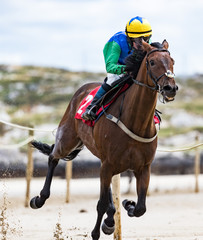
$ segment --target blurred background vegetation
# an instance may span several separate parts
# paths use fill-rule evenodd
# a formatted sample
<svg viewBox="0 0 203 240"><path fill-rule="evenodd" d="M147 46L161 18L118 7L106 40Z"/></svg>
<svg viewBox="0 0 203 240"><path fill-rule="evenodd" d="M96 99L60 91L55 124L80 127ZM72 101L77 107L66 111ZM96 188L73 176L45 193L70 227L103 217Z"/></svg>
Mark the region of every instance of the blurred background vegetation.
<svg viewBox="0 0 203 240"><path fill-rule="evenodd" d="M28 126L26 125L38 126L42 124L58 124L64 113L69 101L76 90L85 83L94 81L98 82L102 82L105 77L105 73L75 72L71 72L65 69L30 66L18 66L0 65L0 93L1 119L3 119L6 115L9 121L18 124ZM171 136L175 134L184 133L192 130L196 130L203 132L203 126L184 126L182 127L171 124L171 119L181 111L183 111L193 116L194 122L197 117L203 116L203 75L197 75L190 77L176 77L176 81L180 89L174 102L163 104L159 101L157 107L162 113L163 124L161 127L160 136L163 137ZM1 127L1 133L2 135L5 127Z"/></svg>
<svg viewBox="0 0 203 240"><path fill-rule="evenodd" d="M76 90L84 83L94 81L103 81L104 77L104 74L99 74L83 72L70 72L64 69L28 66L12 66L0 65L0 101L2 106L11 118L10 121L18 124L25 125L30 124L36 126L45 123L53 123L57 124L60 120L71 98Z"/></svg>

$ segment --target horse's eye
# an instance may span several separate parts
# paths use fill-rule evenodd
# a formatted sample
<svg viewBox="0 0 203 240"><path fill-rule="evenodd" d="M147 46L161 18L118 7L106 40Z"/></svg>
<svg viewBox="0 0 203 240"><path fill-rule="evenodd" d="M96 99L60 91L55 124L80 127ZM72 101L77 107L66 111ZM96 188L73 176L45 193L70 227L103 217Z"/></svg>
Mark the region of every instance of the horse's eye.
<svg viewBox="0 0 203 240"><path fill-rule="evenodd" d="M150 65L152 66L156 65L155 64L154 60L150 60Z"/></svg>

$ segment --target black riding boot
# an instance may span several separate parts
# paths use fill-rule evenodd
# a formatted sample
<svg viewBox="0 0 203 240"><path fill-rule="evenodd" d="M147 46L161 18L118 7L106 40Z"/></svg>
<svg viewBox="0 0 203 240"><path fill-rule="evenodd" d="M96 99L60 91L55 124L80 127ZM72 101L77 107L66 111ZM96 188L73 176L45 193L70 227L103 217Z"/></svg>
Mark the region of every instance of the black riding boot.
<svg viewBox="0 0 203 240"><path fill-rule="evenodd" d="M98 106L99 100L106 92L103 88L102 85L97 92L91 103L86 109L84 113L83 113L81 117L85 120L90 120L92 121L96 119L96 113L98 109L97 110Z"/></svg>

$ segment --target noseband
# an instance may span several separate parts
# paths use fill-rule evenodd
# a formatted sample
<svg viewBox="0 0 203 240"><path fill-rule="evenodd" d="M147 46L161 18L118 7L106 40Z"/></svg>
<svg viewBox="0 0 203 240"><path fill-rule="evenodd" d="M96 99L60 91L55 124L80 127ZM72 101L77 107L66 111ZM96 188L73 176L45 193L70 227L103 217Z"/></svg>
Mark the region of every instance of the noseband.
<svg viewBox="0 0 203 240"><path fill-rule="evenodd" d="M170 56L170 52L166 49L155 49L151 50L151 51L147 53L146 58L146 63L147 73L152 80L155 86L153 87L150 86L146 84L142 83L139 81L135 79L133 79L133 82L138 85L147 87L153 90L155 90L159 92L161 91L161 88L159 84L158 83L161 78L165 75L168 78L174 78L175 74L173 73L169 70L168 70L162 74L158 77L155 77L151 71L151 69L149 67L149 63L148 59L149 55L155 52L167 52Z"/></svg>

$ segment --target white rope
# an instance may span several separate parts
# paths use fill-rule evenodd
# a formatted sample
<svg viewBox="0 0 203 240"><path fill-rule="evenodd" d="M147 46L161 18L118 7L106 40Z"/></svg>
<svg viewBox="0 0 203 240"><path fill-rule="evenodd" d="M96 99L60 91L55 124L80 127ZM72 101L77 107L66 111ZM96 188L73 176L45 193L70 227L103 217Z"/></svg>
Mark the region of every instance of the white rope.
<svg viewBox="0 0 203 240"><path fill-rule="evenodd" d="M5 121L0 119L0 122L9 126L10 126L21 129L26 130L30 130L42 132L54 132L55 130L56 129L52 130L44 130L35 128L27 127L11 123Z"/></svg>
<svg viewBox="0 0 203 240"><path fill-rule="evenodd" d="M186 151L190 150L203 146L203 143L199 143L188 147L179 148L175 149L171 149L157 148L157 151L162 152L175 152ZM21 129L26 130L38 131L43 132L52 132L52 133L57 129L51 130L45 130L34 128L27 127L11 123L5 121L0 119L0 122L7 125ZM32 136L17 144L9 145L1 145L0 143L0 148L3 149L8 149L19 148L27 144L33 140L35 138ZM155 139L157 135L155 135L154 137ZM151 140L154 138L150 139Z"/></svg>
<svg viewBox="0 0 203 240"><path fill-rule="evenodd" d="M33 138L35 137L31 136L29 137L25 140L17 144L9 145L4 145L0 144L0 149L12 149L19 148L27 144L33 140L35 139Z"/></svg>
<svg viewBox="0 0 203 240"><path fill-rule="evenodd" d="M197 148L201 146L203 146L203 143L198 143L200 144L194 144L196 145L181 148L173 149L165 149L157 148L157 151L162 152L175 152L186 151L191 150Z"/></svg>
<svg viewBox="0 0 203 240"><path fill-rule="evenodd" d="M128 135L135 140L139 141L140 142L147 143L151 142L157 137L159 128L158 130L156 127L157 132L155 136L151 138L143 138L138 136L133 133L128 129L126 127L122 122L112 115L110 114L109 114L105 117L109 120L110 120L115 123ZM162 152L175 152L186 151L197 148L203 145L203 143L200 143L187 147L175 149L165 149L157 148L157 151Z"/></svg>
<svg viewBox="0 0 203 240"><path fill-rule="evenodd" d="M182 148L174 149L167 149L157 148L157 151L162 152L175 152L186 151L190 150L203 146L203 143L201 143L191 146ZM33 140L35 139L33 138L35 137L31 136L30 137L23 141L17 144L9 145L4 145L0 144L0 149L10 149L19 148L27 144Z"/></svg>

